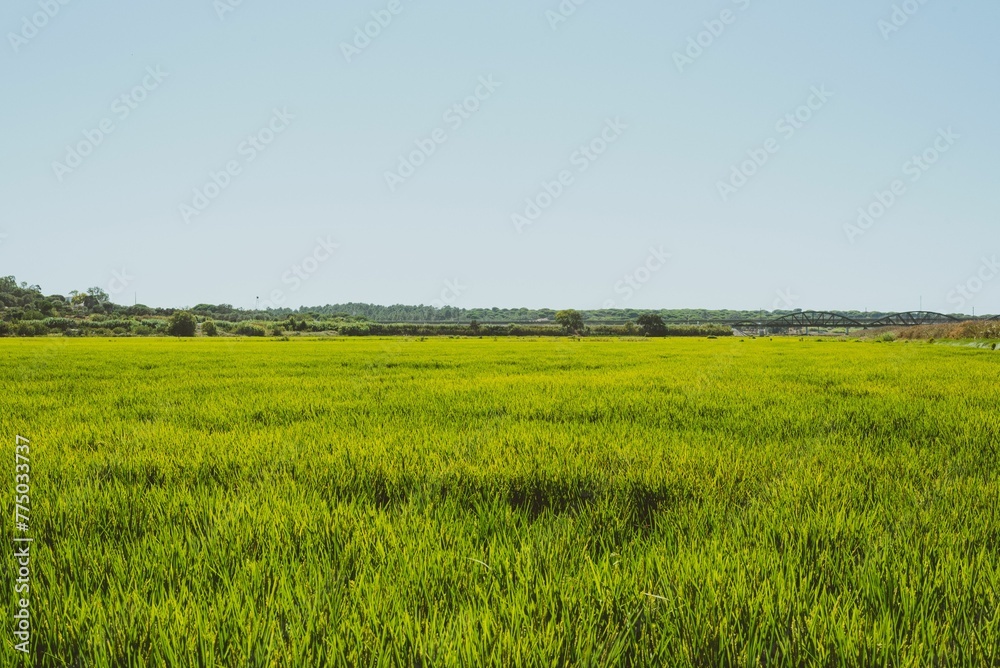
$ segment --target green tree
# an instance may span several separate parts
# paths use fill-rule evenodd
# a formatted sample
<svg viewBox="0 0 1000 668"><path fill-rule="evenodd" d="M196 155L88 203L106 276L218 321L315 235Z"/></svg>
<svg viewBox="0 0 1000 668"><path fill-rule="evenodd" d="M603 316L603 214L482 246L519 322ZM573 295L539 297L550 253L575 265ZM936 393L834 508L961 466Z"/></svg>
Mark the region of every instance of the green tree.
<svg viewBox="0 0 1000 668"><path fill-rule="evenodd" d="M218 330L216 324L211 320L206 320L202 325L202 332L205 336L214 337L218 335Z"/></svg>
<svg viewBox="0 0 1000 668"><path fill-rule="evenodd" d="M196 328L196 319L191 313L185 312L176 312L170 317L168 332L171 336L182 337L191 337L195 336Z"/></svg>
<svg viewBox="0 0 1000 668"><path fill-rule="evenodd" d="M89 311L105 311L105 304L110 303L110 295L99 287L92 287L87 289L86 293L82 297L82 301L85 308Z"/></svg>
<svg viewBox="0 0 1000 668"><path fill-rule="evenodd" d="M583 330L584 326L583 315L579 312L572 309L558 311L555 315L555 320L565 330L570 333L577 333Z"/></svg>
<svg viewBox="0 0 1000 668"><path fill-rule="evenodd" d="M661 316L656 313L644 313L637 318L636 324L640 327L643 334L647 336L665 336L667 332L666 326Z"/></svg>

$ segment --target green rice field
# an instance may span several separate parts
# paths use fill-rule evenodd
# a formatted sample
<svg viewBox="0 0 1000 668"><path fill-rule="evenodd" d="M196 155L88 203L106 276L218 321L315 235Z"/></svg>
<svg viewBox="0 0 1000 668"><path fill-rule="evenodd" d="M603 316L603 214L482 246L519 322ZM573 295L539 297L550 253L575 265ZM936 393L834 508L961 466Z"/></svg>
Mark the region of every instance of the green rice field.
<svg viewBox="0 0 1000 668"><path fill-rule="evenodd" d="M157 666L1000 666L1000 354L994 351L914 342L878 343L795 338L755 339L80 339L0 339L0 437L9 467L7 538L31 535L31 653L15 652L12 633L17 563L9 546L0 569L8 606L3 665L107 667ZM16 436L30 439L30 530L14 529Z"/></svg>

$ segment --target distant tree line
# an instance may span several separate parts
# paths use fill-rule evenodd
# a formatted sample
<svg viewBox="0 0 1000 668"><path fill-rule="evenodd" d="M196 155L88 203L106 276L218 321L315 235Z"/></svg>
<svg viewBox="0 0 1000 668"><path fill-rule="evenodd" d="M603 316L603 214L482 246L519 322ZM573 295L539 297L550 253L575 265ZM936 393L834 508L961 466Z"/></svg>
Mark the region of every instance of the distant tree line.
<svg viewBox="0 0 1000 668"><path fill-rule="evenodd" d="M228 304L200 304L188 309L154 308L139 304L128 306L113 303L104 289L93 287L63 295L45 295L39 286L16 281L13 276L0 277L0 336L43 336L57 334L68 336L256 336L313 333L324 333L347 336L396 335L425 336L547 336L576 335L641 336L726 336L732 331L719 320L754 320L780 316L794 311L775 312L694 309L652 310L630 309L566 310L514 308L470 308L395 305L384 306L362 303L352 303L285 309L241 309ZM882 313L840 312L851 317L880 317Z"/></svg>

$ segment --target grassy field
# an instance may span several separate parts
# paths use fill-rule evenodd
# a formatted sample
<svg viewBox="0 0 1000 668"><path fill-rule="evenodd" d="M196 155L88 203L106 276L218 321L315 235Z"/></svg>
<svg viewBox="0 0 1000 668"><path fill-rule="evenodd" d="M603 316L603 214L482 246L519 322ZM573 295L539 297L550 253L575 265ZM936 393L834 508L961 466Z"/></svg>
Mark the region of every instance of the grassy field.
<svg viewBox="0 0 1000 668"><path fill-rule="evenodd" d="M1000 666L1000 410L1000 353L899 341L892 343L736 339L711 340L343 339L315 340L0 340L0 431L13 492L15 435L31 438L32 652L35 666L618 666L862 666ZM13 608L16 565L8 548L0 578ZM1 665L21 665L8 630Z"/></svg>

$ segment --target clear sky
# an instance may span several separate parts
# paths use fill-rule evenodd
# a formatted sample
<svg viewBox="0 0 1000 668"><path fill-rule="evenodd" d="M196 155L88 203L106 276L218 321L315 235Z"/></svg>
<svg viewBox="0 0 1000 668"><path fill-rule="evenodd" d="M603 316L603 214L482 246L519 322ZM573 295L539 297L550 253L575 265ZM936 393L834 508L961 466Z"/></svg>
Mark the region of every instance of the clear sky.
<svg viewBox="0 0 1000 668"><path fill-rule="evenodd" d="M58 293L100 285L118 302L180 307L204 302L253 307L256 297L292 306L354 301L467 306L910 310L1000 312L996 188L1000 150L1000 4L993 0L689 1L531 0L369 0L358 2L7 0L0 10L3 139L0 166L0 271Z"/></svg>

